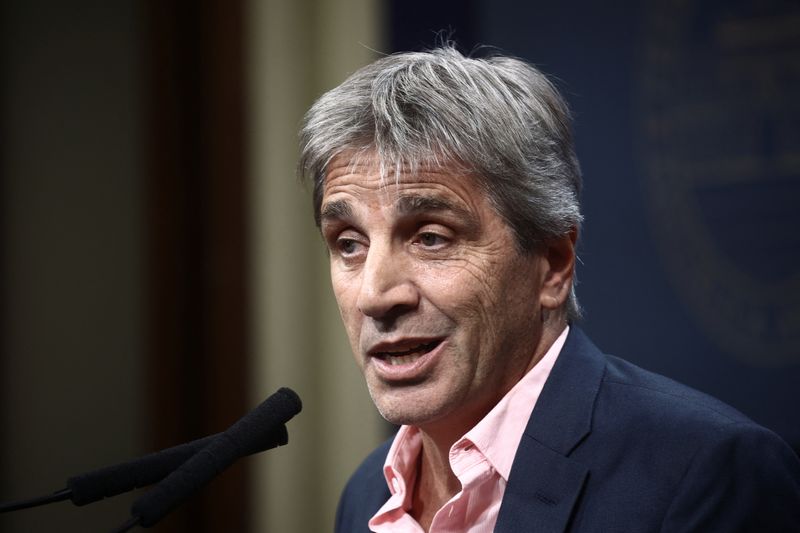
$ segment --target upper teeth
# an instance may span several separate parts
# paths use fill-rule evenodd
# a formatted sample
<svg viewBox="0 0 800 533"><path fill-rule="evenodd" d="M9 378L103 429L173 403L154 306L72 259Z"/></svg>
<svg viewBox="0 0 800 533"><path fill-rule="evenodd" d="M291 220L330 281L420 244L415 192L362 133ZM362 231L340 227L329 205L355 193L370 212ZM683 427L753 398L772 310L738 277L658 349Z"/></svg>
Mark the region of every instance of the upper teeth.
<svg viewBox="0 0 800 533"><path fill-rule="evenodd" d="M432 347L436 343L432 342L432 343L421 344L404 351L387 351L381 352L381 355L395 357L408 355L419 351L426 350Z"/></svg>

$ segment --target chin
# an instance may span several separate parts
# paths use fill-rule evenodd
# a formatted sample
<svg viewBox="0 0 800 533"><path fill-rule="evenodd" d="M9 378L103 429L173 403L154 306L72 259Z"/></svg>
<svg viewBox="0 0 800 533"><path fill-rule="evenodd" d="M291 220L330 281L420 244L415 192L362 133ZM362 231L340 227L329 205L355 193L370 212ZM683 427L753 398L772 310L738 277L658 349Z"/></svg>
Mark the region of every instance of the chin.
<svg viewBox="0 0 800 533"><path fill-rule="evenodd" d="M435 421L438 417L434 416L430 416L426 413L421 413L399 412L382 409L378 408L380 414L388 423L398 426L405 425L419 427L423 427Z"/></svg>
<svg viewBox="0 0 800 533"><path fill-rule="evenodd" d="M392 424L397 425L403 425L424 426L445 417L455 409L447 403L431 398L427 395L407 392L403 394L394 394L390 392L375 394L370 390L373 401L382 417Z"/></svg>

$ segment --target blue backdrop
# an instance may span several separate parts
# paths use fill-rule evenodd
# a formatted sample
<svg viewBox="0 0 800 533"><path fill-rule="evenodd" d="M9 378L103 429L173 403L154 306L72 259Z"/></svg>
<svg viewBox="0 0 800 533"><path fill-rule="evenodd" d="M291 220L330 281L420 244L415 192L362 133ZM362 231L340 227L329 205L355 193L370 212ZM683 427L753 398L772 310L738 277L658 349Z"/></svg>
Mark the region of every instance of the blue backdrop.
<svg viewBox="0 0 800 533"><path fill-rule="evenodd" d="M583 326L602 349L721 398L777 432L800 451L800 208L800 17L800 3L772 1L662 2L516 2L509 0L428 3L408 0L391 3L393 50L423 49L435 43L437 30L450 30L464 52L484 43L533 62L554 78L574 110L577 147L583 170L585 226L579 251L579 297L587 312Z"/></svg>

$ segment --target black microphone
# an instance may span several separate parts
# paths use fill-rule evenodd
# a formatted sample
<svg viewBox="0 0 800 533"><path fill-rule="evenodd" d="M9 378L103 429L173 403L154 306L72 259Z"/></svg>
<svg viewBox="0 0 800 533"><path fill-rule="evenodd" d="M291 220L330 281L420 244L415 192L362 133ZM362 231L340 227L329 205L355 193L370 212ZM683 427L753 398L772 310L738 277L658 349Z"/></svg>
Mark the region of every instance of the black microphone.
<svg viewBox="0 0 800 533"><path fill-rule="evenodd" d="M228 429L214 438L212 442L185 462L134 503L131 509L132 519L117 531L125 531L136 524L146 527L151 527L173 509L239 458L248 455L248 451L259 447L274 430L287 422L302 409L302 402L295 392L288 388L281 388Z"/></svg>
<svg viewBox="0 0 800 533"><path fill-rule="evenodd" d="M83 505L159 482L190 458L207 446L223 433L219 433L147 455L138 459L71 477L67 481L67 486L71 493L70 498L75 505ZM245 451L246 456L287 444L288 436L285 424L271 430L260 442L253 442L253 447Z"/></svg>
<svg viewBox="0 0 800 533"><path fill-rule="evenodd" d="M129 461L70 477L67 481L67 488L45 496L0 504L0 513L23 509L69 499L76 505L80 506L159 482L178 467L209 444L223 433L219 433L136 458ZM253 441L251 449L246 450L247 455L256 453L279 446L284 445L288 442L288 435L285 425L281 425L264 435L263 439L257 442Z"/></svg>

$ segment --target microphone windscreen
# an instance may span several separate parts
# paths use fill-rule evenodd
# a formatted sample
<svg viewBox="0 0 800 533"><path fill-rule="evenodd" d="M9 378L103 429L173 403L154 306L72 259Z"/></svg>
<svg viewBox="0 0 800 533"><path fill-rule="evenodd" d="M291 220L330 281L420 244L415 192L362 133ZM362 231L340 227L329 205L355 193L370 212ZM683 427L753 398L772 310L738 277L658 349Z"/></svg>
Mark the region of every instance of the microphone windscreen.
<svg viewBox="0 0 800 533"><path fill-rule="evenodd" d="M270 432L287 422L302 409L302 403L295 392L287 388L281 388L250 412L175 470L152 489L137 500L132 507L132 515L140 517L140 526L150 527L195 491L214 477L240 457L260 451Z"/></svg>
<svg viewBox="0 0 800 533"><path fill-rule="evenodd" d="M296 393L290 389L283 387L235 423L222 434L230 438L233 456L232 460L261 451L265 443L269 441L270 435L269 429L283 425L302 410L302 402Z"/></svg>
<svg viewBox="0 0 800 533"><path fill-rule="evenodd" d="M71 492L70 499L76 505L80 506L159 482L190 458L195 455L222 434L219 433L146 455L136 459L71 477L67 481L67 487ZM270 432L265 433L247 454L255 453L286 444L288 440L288 434L285 426L281 425Z"/></svg>

